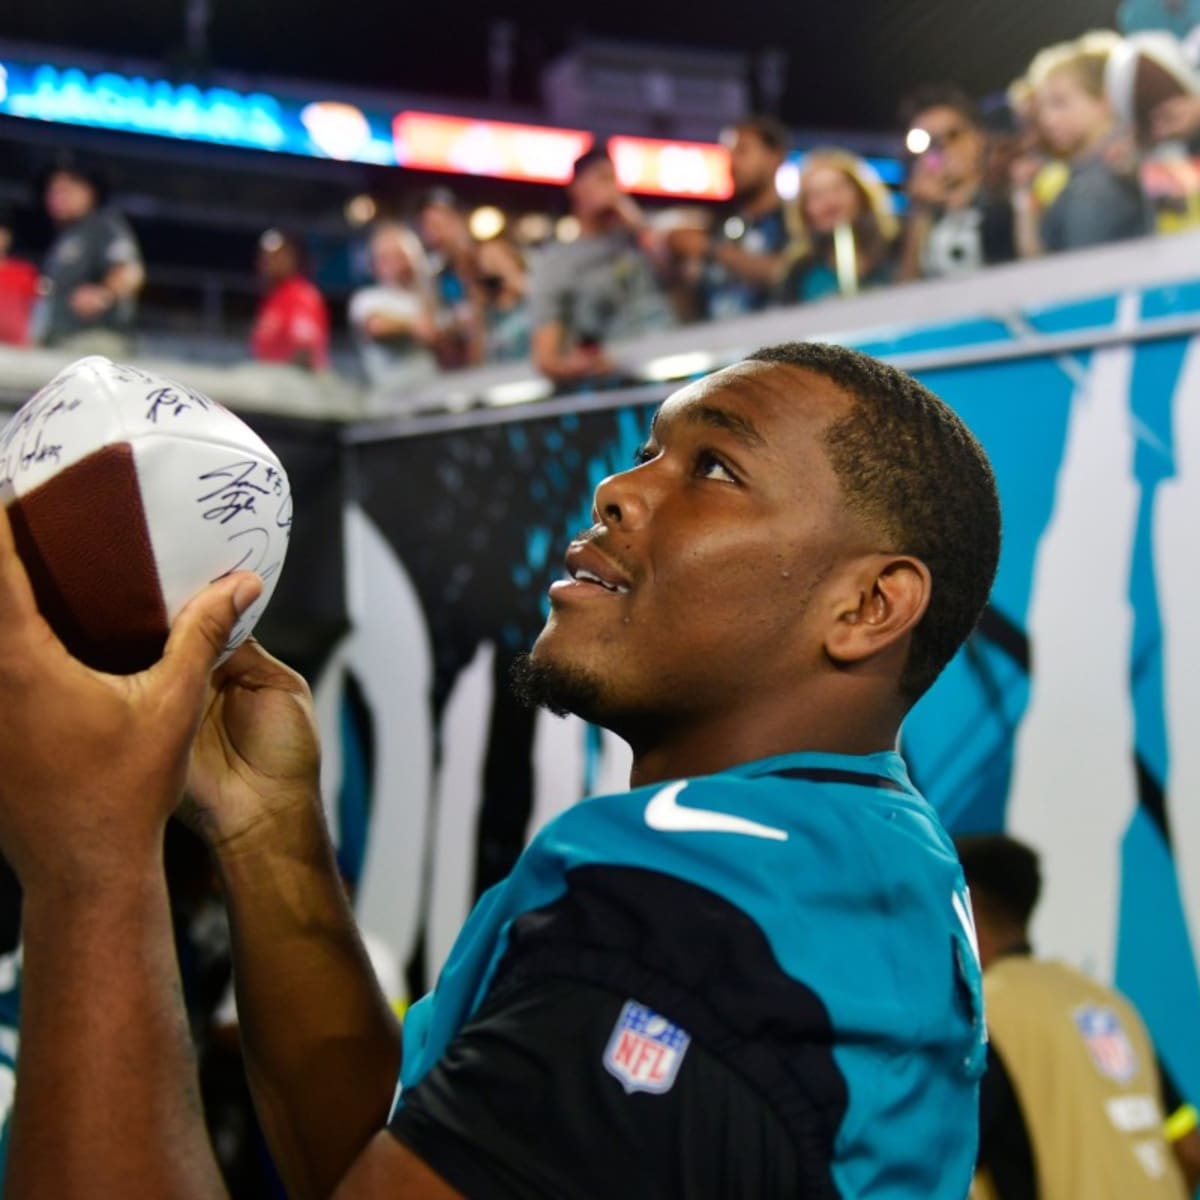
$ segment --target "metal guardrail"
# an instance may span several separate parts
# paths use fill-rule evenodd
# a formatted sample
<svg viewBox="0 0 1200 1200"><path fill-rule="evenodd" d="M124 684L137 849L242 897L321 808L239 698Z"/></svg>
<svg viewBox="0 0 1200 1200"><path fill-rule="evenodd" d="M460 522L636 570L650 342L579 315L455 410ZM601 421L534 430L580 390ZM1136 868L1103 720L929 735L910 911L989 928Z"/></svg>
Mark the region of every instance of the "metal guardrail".
<svg viewBox="0 0 1200 1200"><path fill-rule="evenodd" d="M1200 312L1143 320L1131 325L1107 324L1056 334L1015 331L1013 340L989 342L943 350L879 356L885 361L913 374L977 365L1043 357L1057 357L1099 348L1200 334ZM345 427L342 437L349 445L555 416L584 411L600 411L658 401L687 381L682 379L559 397L531 403L500 406L481 405L446 414L417 414L401 418L368 419ZM984 314L1012 327L1026 324L1013 316Z"/></svg>

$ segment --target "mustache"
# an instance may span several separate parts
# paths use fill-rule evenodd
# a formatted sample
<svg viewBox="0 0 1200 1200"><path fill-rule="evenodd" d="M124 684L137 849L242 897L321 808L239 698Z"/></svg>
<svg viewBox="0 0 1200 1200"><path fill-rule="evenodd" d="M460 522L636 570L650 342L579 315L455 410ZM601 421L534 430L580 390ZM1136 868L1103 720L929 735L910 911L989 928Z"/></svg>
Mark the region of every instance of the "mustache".
<svg viewBox="0 0 1200 1200"><path fill-rule="evenodd" d="M613 549L610 531L607 526L598 523L578 531L570 540L570 544L585 544L594 545L632 583L637 582L641 573L634 565L628 562Z"/></svg>

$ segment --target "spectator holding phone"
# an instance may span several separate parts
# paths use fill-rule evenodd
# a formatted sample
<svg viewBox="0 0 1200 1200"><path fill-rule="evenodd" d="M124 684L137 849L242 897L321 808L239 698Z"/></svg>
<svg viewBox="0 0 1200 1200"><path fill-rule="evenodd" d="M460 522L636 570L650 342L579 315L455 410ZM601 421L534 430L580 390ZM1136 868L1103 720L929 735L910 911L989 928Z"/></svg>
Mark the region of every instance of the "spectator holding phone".
<svg viewBox="0 0 1200 1200"><path fill-rule="evenodd" d="M476 243L470 232L467 218L456 196L448 188L436 187L424 195L417 214L418 230L431 258L431 278L436 335L431 347L440 367L450 369L475 364L481 360L483 341L472 294L478 270Z"/></svg>
<svg viewBox="0 0 1200 1200"><path fill-rule="evenodd" d="M730 153L730 166L734 189L734 210L713 239L704 284L705 314L711 319L722 319L762 310L777 299L777 286L786 264L785 250L788 240L783 201L777 191L776 176L786 157L790 138L786 126L771 116L750 116L734 127Z"/></svg>
<svg viewBox="0 0 1200 1200"><path fill-rule="evenodd" d="M480 243L477 254L478 270L477 287L484 331L484 357L487 362L519 361L529 357L531 336L527 270L524 253L515 242L502 234Z"/></svg>
<svg viewBox="0 0 1200 1200"><path fill-rule="evenodd" d="M615 368L606 348L613 341L673 325L671 308L657 278L654 256L656 240L633 201L620 190L613 163L604 149L591 149L576 161L568 191L569 204L580 231L575 241L554 244L543 251L535 269L531 297L532 355L537 368L559 386L577 385L613 374Z"/></svg>
<svg viewBox="0 0 1200 1200"><path fill-rule="evenodd" d="M962 275L1015 257L1013 212L1007 193L991 184L986 175L988 139L976 107L966 94L953 85L930 85L913 92L904 107L907 145L911 156L907 190L909 208L898 275L900 279L935 278Z"/></svg>

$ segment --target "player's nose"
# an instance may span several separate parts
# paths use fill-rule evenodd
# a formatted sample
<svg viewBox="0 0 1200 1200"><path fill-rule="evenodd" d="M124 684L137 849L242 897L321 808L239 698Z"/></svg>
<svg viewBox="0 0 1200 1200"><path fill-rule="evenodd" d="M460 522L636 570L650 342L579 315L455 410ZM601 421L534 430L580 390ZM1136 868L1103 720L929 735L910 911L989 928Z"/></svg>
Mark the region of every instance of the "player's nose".
<svg viewBox="0 0 1200 1200"><path fill-rule="evenodd" d="M629 530L642 527L652 510L649 481L644 467L638 467L609 476L600 482L595 491L593 505L593 520L611 527Z"/></svg>

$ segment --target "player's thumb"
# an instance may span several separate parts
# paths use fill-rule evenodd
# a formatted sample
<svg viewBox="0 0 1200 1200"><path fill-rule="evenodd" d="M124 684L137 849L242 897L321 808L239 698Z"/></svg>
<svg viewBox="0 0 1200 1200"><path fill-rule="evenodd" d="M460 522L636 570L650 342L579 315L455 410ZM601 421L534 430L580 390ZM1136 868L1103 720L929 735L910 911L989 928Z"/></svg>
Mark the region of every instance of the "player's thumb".
<svg viewBox="0 0 1200 1200"><path fill-rule="evenodd" d="M187 694L203 689L221 654L225 651L237 620L261 594L264 582L256 575L245 571L231 574L208 586L188 603L175 619L161 660L151 671L162 683L173 688L178 686Z"/></svg>

